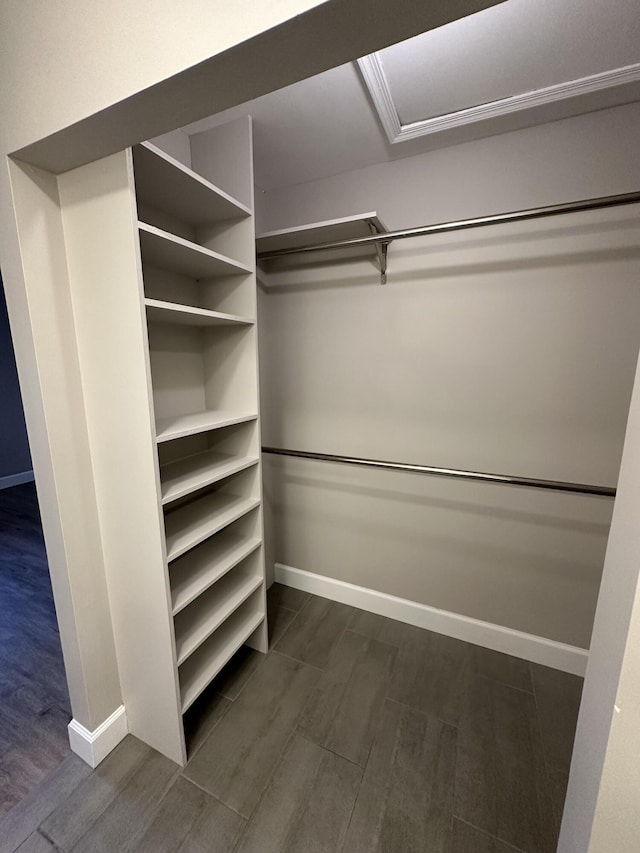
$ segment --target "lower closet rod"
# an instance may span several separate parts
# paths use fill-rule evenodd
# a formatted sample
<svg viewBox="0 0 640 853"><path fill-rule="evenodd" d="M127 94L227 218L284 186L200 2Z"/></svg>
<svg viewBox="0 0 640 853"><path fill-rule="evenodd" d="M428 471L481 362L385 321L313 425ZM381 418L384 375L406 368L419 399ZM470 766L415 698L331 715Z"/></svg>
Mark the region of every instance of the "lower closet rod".
<svg viewBox="0 0 640 853"><path fill-rule="evenodd" d="M400 463L362 458L335 455L269 447L262 447L262 452L270 454L367 467L412 472L459 479L500 483L531 488L608 497L615 497L616 489L611 487L529 478L507 475L477 472L405 463Z"/></svg>

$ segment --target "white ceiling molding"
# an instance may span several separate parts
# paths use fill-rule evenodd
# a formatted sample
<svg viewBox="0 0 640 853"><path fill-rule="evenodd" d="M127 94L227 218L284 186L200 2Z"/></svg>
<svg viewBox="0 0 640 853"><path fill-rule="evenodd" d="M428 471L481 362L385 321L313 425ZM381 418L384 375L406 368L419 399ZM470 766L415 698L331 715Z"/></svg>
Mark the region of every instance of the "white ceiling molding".
<svg viewBox="0 0 640 853"><path fill-rule="evenodd" d="M609 90L614 91L622 87L640 83L640 63L614 69L502 99L497 100L454 112L406 124L401 123L383 67L377 54L372 54L357 60L362 75L388 139L393 144L468 125L497 119L510 114L521 113L554 103L573 100ZM599 101L597 108L606 106ZM611 103L620 103L618 98ZM635 99L637 93L628 100Z"/></svg>

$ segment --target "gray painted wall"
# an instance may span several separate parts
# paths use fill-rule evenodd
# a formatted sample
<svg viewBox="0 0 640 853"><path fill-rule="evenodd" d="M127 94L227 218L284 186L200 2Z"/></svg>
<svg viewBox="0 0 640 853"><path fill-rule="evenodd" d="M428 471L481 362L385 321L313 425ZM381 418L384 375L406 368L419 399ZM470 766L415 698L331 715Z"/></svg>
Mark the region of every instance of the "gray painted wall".
<svg viewBox="0 0 640 853"><path fill-rule="evenodd" d="M0 479L31 470L31 461L13 348L2 281L0 277Z"/></svg>
<svg viewBox="0 0 640 853"><path fill-rule="evenodd" d="M534 477L616 485L640 336L640 256L637 246L637 210L623 209L398 243L390 249L389 285L381 289L372 261L311 264L271 275L260 299L263 442L270 445ZM349 468L275 457L265 460L265 494L271 510L275 561L585 649L589 645L613 502L608 500ZM499 136L268 193L260 231L376 210L390 229L628 191L640 184L635 142L640 105L635 104Z"/></svg>

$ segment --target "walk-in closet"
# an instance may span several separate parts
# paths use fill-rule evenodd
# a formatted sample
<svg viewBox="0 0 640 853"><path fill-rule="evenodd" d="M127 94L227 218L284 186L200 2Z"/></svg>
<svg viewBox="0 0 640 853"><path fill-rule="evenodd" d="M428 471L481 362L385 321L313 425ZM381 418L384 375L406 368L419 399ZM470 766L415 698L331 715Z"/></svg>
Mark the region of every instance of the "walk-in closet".
<svg viewBox="0 0 640 853"><path fill-rule="evenodd" d="M75 407L83 412L83 430L64 460L92 493L83 508L82 553L96 556L72 582L88 590L76 619L91 640L94 690L71 692L70 747L97 772L82 776L33 829L56 849L205 850L214 838L222 852L552 853L558 848L583 688L616 498L640 344L640 172L636 150L640 115L638 19L631 0L616 0L616 12L571 0L562 13L547 0L542 18L527 0L509 0L457 21L56 174L13 164L18 229L34 260L29 276L50 265L53 280L38 311L60 312L59 333L71 375L58 430ZM108 802L96 778L113 780ZM21 839L16 817L7 837ZM88 705L81 723L77 695ZM81 502L69 479L69 501Z"/></svg>

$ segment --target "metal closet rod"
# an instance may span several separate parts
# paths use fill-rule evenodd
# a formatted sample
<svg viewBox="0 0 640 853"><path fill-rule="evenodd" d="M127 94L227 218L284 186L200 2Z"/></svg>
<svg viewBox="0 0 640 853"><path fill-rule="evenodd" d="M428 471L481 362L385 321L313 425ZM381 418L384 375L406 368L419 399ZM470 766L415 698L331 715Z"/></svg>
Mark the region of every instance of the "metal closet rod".
<svg viewBox="0 0 640 853"><path fill-rule="evenodd" d="M640 191L579 201L469 219L374 234L368 236L312 245L260 252L257 256L259 260L267 260L272 258L301 253L361 246L371 244L387 244L393 241L438 233L458 231L502 223L525 221L562 214L594 210L636 203L640 203Z"/></svg>
<svg viewBox="0 0 640 853"><path fill-rule="evenodd" d="M616 497L616 488L551 480L536 479L509 475L486 473L413 464L327 454L269 447L262 447L263 453L328 462L353 465L363 467L402 471L466 480L500 483L530 488L607 497Z"/></svg>

